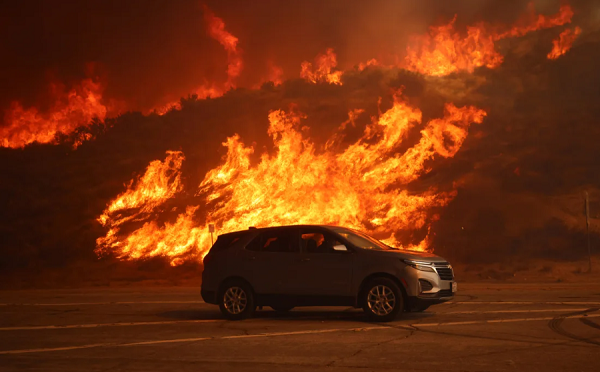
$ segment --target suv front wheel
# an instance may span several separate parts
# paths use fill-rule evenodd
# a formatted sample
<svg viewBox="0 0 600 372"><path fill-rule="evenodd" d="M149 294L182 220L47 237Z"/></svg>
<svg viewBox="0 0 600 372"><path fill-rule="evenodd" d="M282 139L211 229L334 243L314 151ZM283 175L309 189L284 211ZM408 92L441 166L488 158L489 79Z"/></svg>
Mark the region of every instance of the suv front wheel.
<svg viewBox="0 0 600 372"><path fill-rule="evenodd" d="M222 313L227 319L234 320L246 319L254 314L256 307L254 301L254 295L252 290L248 284L240 280L234 280L228 282L223 286L219 296L219 307Z"/></svg>
<svg viewBox="0 0 600 372"><path fill-rule="evenodd" d="M363 309L371 321L380 321L382 322L394 320L404 307L404 301L402 293L399 287L393 280L386 278L377 278L368 282L362 293L362 299Z"/></svg>

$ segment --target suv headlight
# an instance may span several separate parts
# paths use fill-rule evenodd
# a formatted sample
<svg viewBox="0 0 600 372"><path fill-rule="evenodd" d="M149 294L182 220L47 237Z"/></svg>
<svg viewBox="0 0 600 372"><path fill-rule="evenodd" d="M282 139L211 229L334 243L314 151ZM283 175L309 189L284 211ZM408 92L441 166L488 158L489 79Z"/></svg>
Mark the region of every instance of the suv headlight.
<svg viewBox="0 0 600 372"><path fill-rule="evenodd" d="M413 267L413 268L421 271L430 272L435 272L434 267L433 269L433 264L428 262L419 261L404 259L405 260L400 260L404 263L409 266Z"/></svg>

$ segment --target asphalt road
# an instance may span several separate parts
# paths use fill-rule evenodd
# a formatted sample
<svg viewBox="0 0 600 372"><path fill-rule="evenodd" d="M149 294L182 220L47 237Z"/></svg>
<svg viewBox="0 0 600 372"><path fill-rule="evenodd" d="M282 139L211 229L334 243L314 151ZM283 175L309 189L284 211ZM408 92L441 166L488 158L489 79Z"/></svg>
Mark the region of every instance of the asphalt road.
<svg viewBox="0 0 600 372"><path fill-rule="evenodd" d="M366 323L361 311L344 308L301 308L282 315L268 309L257 312L255 319L236 322L223 320L215 306L202 303L198 288L149 288L18 291L0 292L0 370L87 371L125 370L130 371L333 371L337 370L470 371L600 371L600 284L502 285L461 283L458 295L452 303L435 306L423 313L408 313L396 321L382 324Z"/></svg>

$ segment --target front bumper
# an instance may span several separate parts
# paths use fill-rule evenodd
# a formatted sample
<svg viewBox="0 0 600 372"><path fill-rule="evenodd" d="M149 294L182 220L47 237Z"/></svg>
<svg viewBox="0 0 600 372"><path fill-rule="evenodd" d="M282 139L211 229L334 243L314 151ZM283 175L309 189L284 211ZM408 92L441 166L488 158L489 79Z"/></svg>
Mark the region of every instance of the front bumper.
<svg viewBox="0 0 600 372"><path fill-rule="evenodd" d="M415 307L428 306L445 302L452 300L454 298L454 294L452 291L452 281L443 281L438 281L436 291L431 290L426 292L422 291L415 296L408 296L408 307ZM440 290L439 287L445 288Z"/></svg>
<svg viewBox="0 0 600 372"><path fill-rule="evenodd" d="M445 302L453 299L454 295L452 291L452 284L455 280L451 266L447 263L447 267L442 266L436 267L434 272L418 270L409 266L404 267L400 275L405 279L406 291L410 301L424 302L429 304Z"/></svg>
<svg viewBox="0 0 600 372"><path fill-rule="evenodd" d="M453 296L433 296L429 297L415 296L409 296L408 301L407 308L409 309L415 307L428 306L442 303L453 299Z"/></svg>

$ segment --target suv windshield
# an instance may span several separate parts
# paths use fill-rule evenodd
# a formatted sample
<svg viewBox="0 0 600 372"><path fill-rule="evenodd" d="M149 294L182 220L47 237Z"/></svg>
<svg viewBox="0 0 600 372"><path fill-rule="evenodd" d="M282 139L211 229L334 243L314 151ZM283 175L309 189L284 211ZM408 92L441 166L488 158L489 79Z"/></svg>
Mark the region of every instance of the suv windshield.
<svg viewBox="0 0 600 372"><path fill-rule="evenodd" d="M357 247L365 249L380 250L397 250L391 247L368 235L358 231L352 230L345 228L335 227L330 229L337 233L345 238Z"/></svg>

